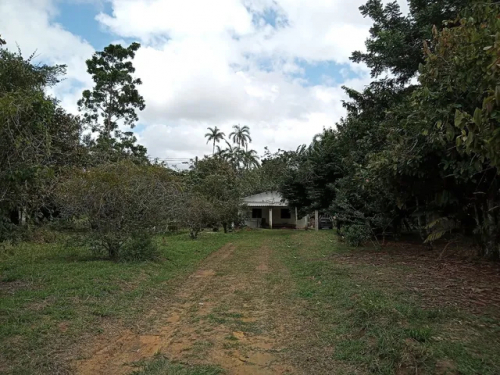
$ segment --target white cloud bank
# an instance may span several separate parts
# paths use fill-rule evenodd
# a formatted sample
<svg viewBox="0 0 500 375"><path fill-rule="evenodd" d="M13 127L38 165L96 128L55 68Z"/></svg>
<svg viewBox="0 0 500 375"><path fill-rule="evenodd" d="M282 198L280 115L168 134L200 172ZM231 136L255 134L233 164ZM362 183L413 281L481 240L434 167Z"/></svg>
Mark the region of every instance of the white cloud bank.
<svg viewBox="0 0 500 375"><path fill-rule="evenodd" d="M365 67L351 64L348 59L353 50L362 49L371 23L359 14L358 8L365 0L190 0L109 0L113 13L97 15L97 20L118 39L129 38L139 40L142 44L134 62L137 74L143 81L140 91L146 100L147 108L139 117L143 126L138 136L153 157L173 158L201 156L211 151L204 138L206 126L218 126L228 134L232 125L238 123L250 126L255 147L260 153L266 145L273 149L294 149L300 144L307 143L324 127L332 127L344 113L341 103L344 96L339 84L330 79L316 85L305 85L308 78L298 60L309 63L330 62L348 65L358 78L347 80L341 84L360 89L370 80ZM39 56L50 63L67 63L68 79L56 91L64 106L74 112L82 87L90 85L90 77L86 74L84 61L92 55L94 49L80 36L73 35L52 21L57 9L57 0L0 0L0 21L3 37L9 42L17 42L27 53L37 49Z"/></svg>

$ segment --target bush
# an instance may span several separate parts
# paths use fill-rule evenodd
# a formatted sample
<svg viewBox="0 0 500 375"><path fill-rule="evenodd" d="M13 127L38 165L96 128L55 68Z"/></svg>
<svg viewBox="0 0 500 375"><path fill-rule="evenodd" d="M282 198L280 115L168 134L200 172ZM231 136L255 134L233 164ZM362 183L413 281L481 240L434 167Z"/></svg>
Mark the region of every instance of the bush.
<svg viewBox="0 0 500 375"><path fill-rule="evenodd" d="M7 215L3 214L0 210L0 242L9 240L13 240L15 241L19 239L21 231L22 228L13 224L7 217Z"/></svg>
<svg viewBox="0 0 500 375"><path fill-rule="evenodd" d="M121 250L120 259L127 261L134 261L157 260L159 257L159 251L156 243L153 238L149 233L145 232L137 232L132 235L123 245Z"/></svg>
<svg viewBox="0 0 500 375"><path fill-rule="evenodd" d="M97 253L105 251L111 259L118 260L122 257L121 253L123 246L131 246L128 250L134 259L137 255L137 250L130 250L139 243L145 254L150 252L144 233L153 233L156 228L164 228L177 216L180 207L177 181L167 169L159 166L152 166L136 165L128 161L118 163L102 165L85 171L77 171L59 186L57 194L64 216L68 219L74 219L85 224L88 235L93 245L93 251ZM137 233L143 233L138 237Z"/></svg>
<svg viewBox="0 0 500 375"><path fill-rule="evenodd" d="M343 231L344 238L349 246L353 246L356 247L360 246L364 242L370 239L371 235L370 234L370 230L367 225L359 224L354 224L345 227Z"/></svg>
<svg viewBox="0 0 500 375"><path fill-rule="evenodd" d="M42 243L54 243L58 241L58 233L50 228L45 226L40 227L35 227L28 229L24 231L24 237L23 235L24 240L41 244Z"/></svg>
<svg viewBox="0 0 500 375"><path fill-rule="evenodd" d="M195 194L189 193L184 195L182 202L183 209L180 216L182 220L183 225L189 228L189 234L192 239L196 239L201 231L210 224L214 222L214 210L212 205L202 196Z"/></svg>

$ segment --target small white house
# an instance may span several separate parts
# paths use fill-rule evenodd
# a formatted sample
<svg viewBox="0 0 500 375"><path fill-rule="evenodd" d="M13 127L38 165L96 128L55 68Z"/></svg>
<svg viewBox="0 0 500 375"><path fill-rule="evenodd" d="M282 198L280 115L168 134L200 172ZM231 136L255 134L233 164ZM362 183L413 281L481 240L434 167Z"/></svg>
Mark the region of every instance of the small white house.
<svg viewBox="0 0 500 375"><path fill-rule="evenodd" d="M307 227L308 223L308 217L299 218L297 214L297 209L289 206L287 201L283 199L279 193L275 192L265 192L244 198L243 201L247 208L246 217L246 226L253 228L290 228L303 229Z"/></svg>

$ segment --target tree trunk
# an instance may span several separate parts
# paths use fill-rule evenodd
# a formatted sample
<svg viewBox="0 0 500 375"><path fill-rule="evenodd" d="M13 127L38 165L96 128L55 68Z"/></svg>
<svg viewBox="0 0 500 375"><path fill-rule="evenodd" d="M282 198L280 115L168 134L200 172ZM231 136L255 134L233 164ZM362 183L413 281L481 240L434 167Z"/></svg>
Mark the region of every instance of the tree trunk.
<svg viewBox="0 0 500 375"><path fill-rule="evenodd" d="M499 209L497 203L494 198L495 192L494 190L490 194L489 198L485 206L484 219L484 228L482 232L484 237L482 242L483 246L484 256L488 258L496 259L500 259L500 227L498 221L498 215L496 211Z"/></svg>
<svg viewBox="0 0 500 375"><path fill-rule="evenodd" d="M191 228L190 231L190 238L194 240L195 238L196 240L199 231L195 228Z"/></svg>
<svg viewBox="0 0 500 375"><path fill-rule="evenodd" d="M228 224L226 223L222 223L224 231L224 233L228 233Z"/></svg>
<svg viewBox="0 0 500 375"><path fill-rule="evenodd" d="M108 253L111 260L116 262L119 258L119 245L115 243L109 242L107 246L108 248Z"/></svg>
<svg viewBox="0 0 500 375"><path fill-rule="evenodd" d="M419 206L419 202L418 197L416 197L416 201L417 217L417 221L418 231L422 241L426 241L425 240L427 236L423 229L423 226L420 211Z"/></svg>

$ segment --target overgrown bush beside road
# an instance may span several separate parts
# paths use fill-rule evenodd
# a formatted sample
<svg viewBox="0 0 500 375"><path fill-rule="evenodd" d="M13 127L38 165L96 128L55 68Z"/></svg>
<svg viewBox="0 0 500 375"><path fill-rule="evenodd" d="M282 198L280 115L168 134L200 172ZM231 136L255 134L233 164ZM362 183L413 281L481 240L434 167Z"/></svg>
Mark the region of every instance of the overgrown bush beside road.
<svg viewBox="0 0 500 375"><path fill-rule="evenodd" d="M120 259L122 247L140 238L143 245L147 242L147 236L160 228L166 228L168 222L177 216L180 204L179 197L179 185L175 178L164 168L156 166L139 166L127 161L112 164L108 164L72 173L58 188L57 193L58 201L63 210L63 214L66 219L82 219L88 232L88 237L93 243L95 249L106 252L110 259L116 260ZM144 252L135 254L132 258L139 258L146 254L151 252L151 243L146 246L138 246L137 250L142 248ZM129 249L127 254L132 254L133 250Z"/></svg>

